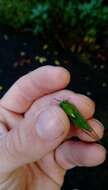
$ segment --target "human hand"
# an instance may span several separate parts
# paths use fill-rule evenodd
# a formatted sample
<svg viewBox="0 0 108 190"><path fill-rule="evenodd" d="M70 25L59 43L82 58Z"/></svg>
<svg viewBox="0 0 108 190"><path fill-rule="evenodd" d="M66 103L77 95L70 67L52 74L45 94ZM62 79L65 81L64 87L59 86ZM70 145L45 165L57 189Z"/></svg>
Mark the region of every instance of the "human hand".
<svg viewBox="0 0 108 190"><path fill-rule="evenodd" d="M95 166L102 163L105 159L106 150L100 145L95 143L93 139L79 129L77 129L71 125L67 116L59 106L53 103L53 99L69 99L76 105L82 114L88 121L91 126L95 129L99 137L101 138L103 134L103 129L102 124L92 118L95 110L94 102L87 97L68 90L62 90L66 87L70 80L70 76L67 70L61 67L44 66L20 78L9 90L0 101L0 172L0 190L50 190L60 190L63 183L64 177L66 170L78 166ZM68 139L75 136L77 136L81 141L77 142Z"/></svg>

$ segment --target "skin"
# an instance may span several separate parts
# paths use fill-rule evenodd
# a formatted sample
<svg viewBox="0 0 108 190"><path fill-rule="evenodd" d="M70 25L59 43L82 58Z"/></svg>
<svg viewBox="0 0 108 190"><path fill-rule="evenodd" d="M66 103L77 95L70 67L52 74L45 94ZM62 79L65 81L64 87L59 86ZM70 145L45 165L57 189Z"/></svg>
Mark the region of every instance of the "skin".
<svg viewBox="0 0 108 190"><path fill-rule="evenodd" d="M87 97L64 89L70 81L70 75L68 71L61 67L45 66L35 70L21 78L13 85L0 101L0 173L0 190L43 190L60 190L64 180L64 176L67 170L76 166L87 166L87 167L99 165L105 160L106 152L104 147L95 143L93 139L79 129L77 129L71 125L67 116L64 112L54 101L56 99L69 99L77 106L79 110L89 123L96 131L99 137L102 138L103 134L103 128L101 123L92 117L95 111L95 103ZM76 142L68 139L75 136L79 137L80 141Z"/></svg>

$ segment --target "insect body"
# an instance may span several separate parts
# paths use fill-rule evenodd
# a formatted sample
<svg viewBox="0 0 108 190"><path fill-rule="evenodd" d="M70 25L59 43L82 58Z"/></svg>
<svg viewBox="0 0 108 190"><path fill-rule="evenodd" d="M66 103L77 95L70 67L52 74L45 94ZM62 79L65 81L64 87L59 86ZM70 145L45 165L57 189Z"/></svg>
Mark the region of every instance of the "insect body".
<svg viewBox="0 0 108 190"><path fill-rule="evenodd" d="M99 138L95 131L94 130L88 123L86 120L81 114L74 104L70 103L68 100L64 100L60 102L59 105L64 111L68 116L71 122L77 127L83 130L84 131L90 136L97 141L98 139L99 141Z"/></svg>

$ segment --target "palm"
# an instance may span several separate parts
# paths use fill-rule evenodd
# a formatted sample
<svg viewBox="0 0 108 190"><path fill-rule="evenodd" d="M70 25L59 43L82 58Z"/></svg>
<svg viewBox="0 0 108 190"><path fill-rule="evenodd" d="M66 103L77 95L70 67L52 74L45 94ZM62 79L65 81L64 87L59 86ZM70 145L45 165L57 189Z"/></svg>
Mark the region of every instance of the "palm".
<svg viewBox="0 0 108 190"><path fill-rule="evenodd" d="M49 166L47 160L54 160L53 155L53 153L51 153L45 157L48 157L46 162L44 158L41 160L37 163L33 163L29 164L24 167L20 169L15 171L14 177L14 181L12 180L10 176L10 180L13 187L13 183L16 184L14 189L12 190L36 190L34 189L39 190L43 189L43 185L47 190L51 189L58 190L60 189L60 185L58 184L62 184L62 179L64 171L54 162L53 162L52 166L50 163ZM45 169L47 166L47 170ZM53 166L56 165L55 167ZM11 190L11 185L10 188ZM41 162L43 163L40 163ZM61 181L58 181L59 180Z"/></svg>
<svg viewBox="0 0 108 190"><path fill-rule="evenodd" d="M3 180L5 186L5 182L8 186L8 181L11 181L10 185L9 190L31 190L39 190L43 189L43 183L45 187L45 188L49 190L50 188L56 190L60 189L60 187L63 182L63 178L65 171L64 169L59 166L56 162L54 158L54 151L53 151L49 153L40 160L38 162L34 162L26 165L23 167L14 171L9 177L7 181ZM38 101L36 103L36 106L35 103L34 103L25 114L25 116L11 112L10 111L3 108L0 109L0 111L2 114L3 112L6 118L6 115L9 115L9 118L7 117L9 120L10 125L9 127L11 131L14 128L18 127L19 123L23 122L24 119L30 119L32 122L33 118L33 117L37 111L37 107ZM37 116L44 107L42 108L40 105L40 109L38 106L38 112ZM14 185L14 189L13 188L13 183ZM42 181L42 183L39 182ZM14 125L15 123L15 127ZM14 179L13 177L14 175Z"/></svg>

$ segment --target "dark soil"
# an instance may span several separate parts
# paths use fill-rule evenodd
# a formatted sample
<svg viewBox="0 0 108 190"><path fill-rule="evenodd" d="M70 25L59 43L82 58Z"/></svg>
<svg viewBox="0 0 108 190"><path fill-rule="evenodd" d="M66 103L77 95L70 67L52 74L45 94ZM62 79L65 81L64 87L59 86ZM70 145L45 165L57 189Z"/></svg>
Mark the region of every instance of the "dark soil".
<svg viewBox="0 0 108 190"><path fill-rule="evenodd" d="M89 65L82 63L77 55L73 55L72 53L61 48L58 42L45 41L41 36L35 37L28 33L19 33L12 30L1 25L0 30L0 97L4 96L3 95L16 80L20 77L26 73L39 67L45 65L56 65L54 66L60 65L66 68L71 72L72 80L67 88L76 92L82 93L91 97L96 103L96 117L102 121L106 128L108 128L108 63L104 62L97 63L93 63ZM66 173L63 189L66 190L73 190L71 189L78 190L76 189L83 190L105 190L108 186L108 165L107 160L103 165L93 168L76 168L71 170Z"/></svg>

